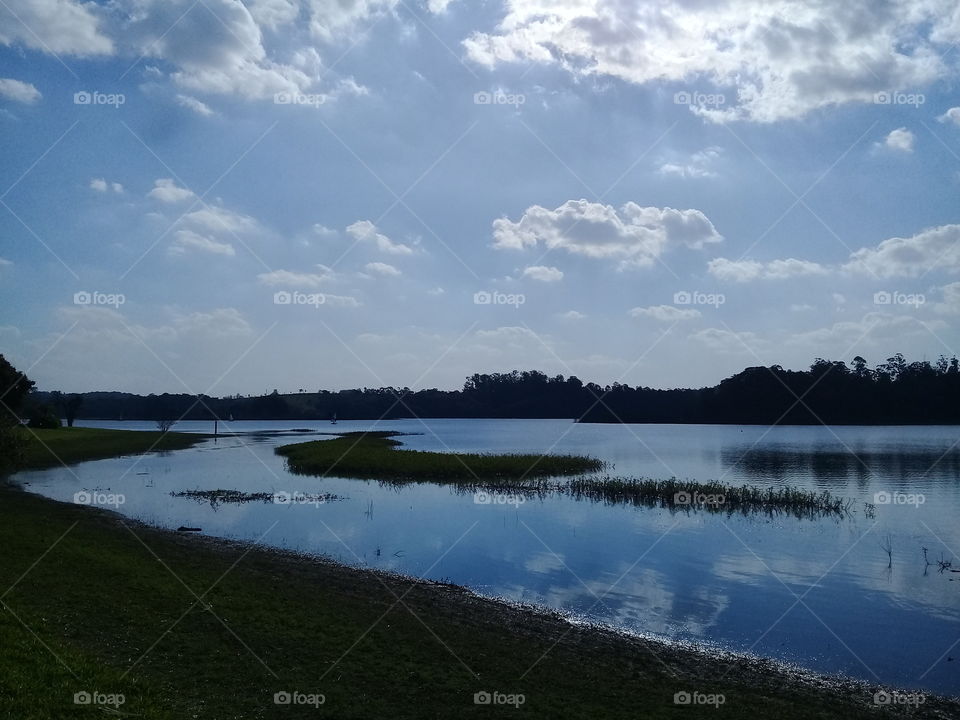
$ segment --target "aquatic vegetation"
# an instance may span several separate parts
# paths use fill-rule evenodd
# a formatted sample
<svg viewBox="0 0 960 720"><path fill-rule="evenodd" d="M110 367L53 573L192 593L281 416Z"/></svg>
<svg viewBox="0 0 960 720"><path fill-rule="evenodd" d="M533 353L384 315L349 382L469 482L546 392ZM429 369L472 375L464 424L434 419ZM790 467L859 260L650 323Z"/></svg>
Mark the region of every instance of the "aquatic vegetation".
<svg viewBox="0 0 960 720"><path fill-rule="evenodd" d="M657 506L677 510L700 510L716 513L747 513L759 512L774 514L784 513L800 517L817 517L826 515L847 516L854 501L832 495L828 491L816 492L788 486L761 488L746 485L730 486L716 482L700 483L672 478L668 480L641 479L610 477L583 477L571 481L558 489L571 497L604 501L610 504L628 504L650 507Z"/></svg>
<svg viewBox="0 0 960 720"><path fill-rule="evenodd" d="M196 500L201 503L208 502L215 508L222 503L233 503L240 504L259 501L264 503L285 504L311 504L316 505L341 499L340 497L330 493L278 492L246 492L235 490L218 489L214 490L202 490L197 489L169 493L174 497L184 497Z"/></svg>
<svg viewBox="0 0 960 720"><path fill-rule="evenodd" d="M342 434L330 440L314 441L277 447L275 453L286 457L289 471L300 474L350 477L405 482L428 481L446 483L470 483L487 479L510 480L577 475L601 470L606 466L602 461L588 457L568 455L454 453L396 449L401 443L393 438L401 434L394 432L352 432Z"/></svg>

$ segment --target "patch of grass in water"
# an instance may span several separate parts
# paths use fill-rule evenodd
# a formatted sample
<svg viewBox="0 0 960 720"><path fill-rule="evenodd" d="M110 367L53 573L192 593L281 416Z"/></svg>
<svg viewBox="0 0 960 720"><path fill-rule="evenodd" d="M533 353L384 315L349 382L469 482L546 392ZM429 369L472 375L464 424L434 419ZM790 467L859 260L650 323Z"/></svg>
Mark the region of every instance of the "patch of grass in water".
<svg viewBox="0 0 960 720"><path fill-rule="evenodd" d="M276 453L286 457L289 470L297 474L340 476L406 482L428 481L444 483L470 483L482 479L520 480L527 477L536 478L575 475L600 471L606 464L594 458L570 455L451 453L397 449L401 443L393 438L400 434L392 432L353 432L340 435L333 439L288 445L276 448Z"/></svg>
<svg viewBox="0 0 960 720"><path fill-rule="evenodd" d="M41 468L75 463L88 460L107 458L131 454L140 454L152 451L168 451L190 447L208 438L208 435L195 433L119 430L75 427L54 429L23 429L24 455L20 469Z"/></svg>
<svg viewBox="0 0 960 720"><path fill-rule="evenodd" d="M169 493L174 497L183 497L193 499L201 503L208 502L215 508L222 503L231 503L240 504L259 501L264 503L287 504L320 504L341 499L338 495L327 493L307 493L299 492L295 493L281 492L246 492L235 490L215 489L217 490L189 490Z"/></svg>

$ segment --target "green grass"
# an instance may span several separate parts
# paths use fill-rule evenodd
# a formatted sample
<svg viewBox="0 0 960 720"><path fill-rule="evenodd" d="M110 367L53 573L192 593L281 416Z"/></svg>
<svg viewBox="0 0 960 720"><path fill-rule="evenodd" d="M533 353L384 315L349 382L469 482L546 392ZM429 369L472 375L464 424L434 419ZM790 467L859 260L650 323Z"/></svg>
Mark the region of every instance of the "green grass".
<svg viewBox="0 0 960 720"><path fill-rule="evenodd" d="M605 466L602 461L593 458L567 455L503 454L450 453L397 449L400 443L392 438L399 433L385 432L359 432L344 434L330 440L305 442L277 447L276 453L286 457L289 471L300 474L349 477L398 481L427 481L451 483L472 483L478 480L514 480L579 474L601 470Z"/></svg>
<svg viewBox="0 0 960 720"><path fill-rule="evenodd" d="M17 430L22 434L24 456L22 468L29 469L76 463L82 461L155 451L166 451L187 448L205 439L206 435L169 432L165 434L158 431L129 431L74 427L48 430L23 429Z"/></svg>

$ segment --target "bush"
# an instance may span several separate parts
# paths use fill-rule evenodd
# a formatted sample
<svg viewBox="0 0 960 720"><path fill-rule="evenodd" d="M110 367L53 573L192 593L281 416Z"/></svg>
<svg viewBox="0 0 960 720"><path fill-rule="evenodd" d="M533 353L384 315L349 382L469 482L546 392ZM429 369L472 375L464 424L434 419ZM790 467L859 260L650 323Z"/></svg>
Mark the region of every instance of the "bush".
<svg viewBox="0 0 960 720"><path fill-rule="evenodd" d="M42 406L35 409L29 418L28 427L35 429L59 429L62 425L60 418L50 406Z"/></svg>

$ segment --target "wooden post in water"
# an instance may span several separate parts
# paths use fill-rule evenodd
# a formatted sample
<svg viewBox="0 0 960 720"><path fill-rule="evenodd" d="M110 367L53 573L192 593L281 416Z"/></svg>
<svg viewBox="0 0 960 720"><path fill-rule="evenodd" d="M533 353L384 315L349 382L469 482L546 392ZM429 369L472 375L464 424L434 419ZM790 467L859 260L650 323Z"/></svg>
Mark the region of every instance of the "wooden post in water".
<svg viewBox="0 0 960 720"><path fill-rule="evenodd" d="M218 419L215 419L215 427L214 434L215 438L217 437L218 433Z"/></svg>

